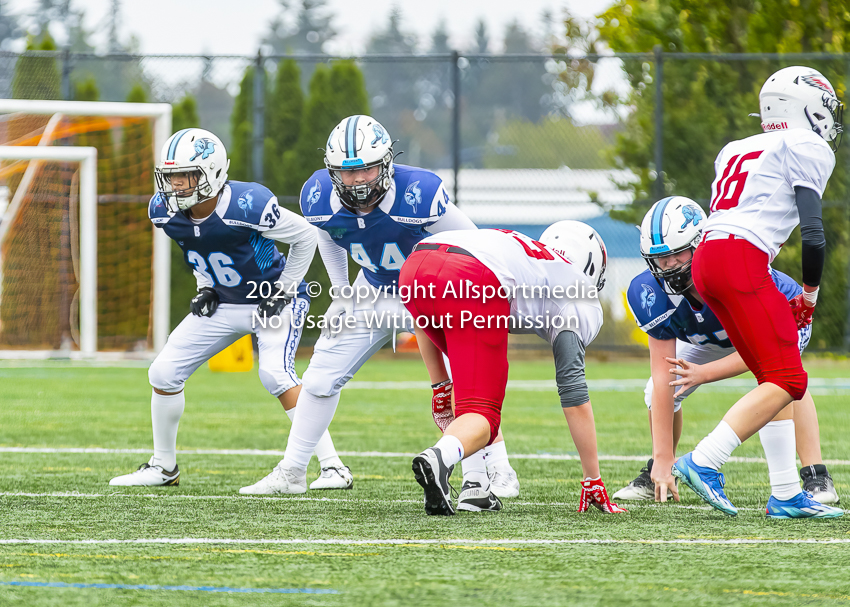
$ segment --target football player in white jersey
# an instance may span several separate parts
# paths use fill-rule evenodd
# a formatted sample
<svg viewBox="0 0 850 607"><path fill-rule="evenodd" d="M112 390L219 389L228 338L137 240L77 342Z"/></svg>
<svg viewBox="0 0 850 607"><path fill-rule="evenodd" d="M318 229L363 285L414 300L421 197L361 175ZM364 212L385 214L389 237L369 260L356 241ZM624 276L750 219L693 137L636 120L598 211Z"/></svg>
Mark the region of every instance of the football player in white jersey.
<svg viewBox="0 0 850 607"><path fill-rule="evenodd" d="M793 401L805 397L808 377L802 366L797 340L797 329L811 322L823 269L825 244L820 201L835 164L835 155L842 129L843 106L825 76L810 68L795 66L776 71L763 85L759 97L763 133L727 144L715 161L716 178L712 185L711 214L705 225L702 243L696 250L692 264L694 285L702 298L720 320L733 345L758 380L758 387L743 397L727 413L718 426L689 453L678 459L672 472L714 508L734 517L738 511L723 491L724 479L719 470L736 447L764 426ZM787 452L782 463L770 469L773 493L767 505L767 515L776 518L791 518L801 511L824 517L841 516L841 509L816 512L820 506L809 493L800 491L793 452ZM771 278L768 266L798 223L801 227L803 292L788 303ZM793 423L783 430L787 443L794 440ZM776 496L777 488L784 485L783 495Z"/></svg>
<svg viewBox="0 0 850 607"><path fill-rule="evenodd" d="M111 479L110 485L129 486L178 485L180 474L176 459L176 435L185 404L184 383L207 360L246 334L257 333L259 349L259 376L265 388L281 402L287 414L292 418L301 383L294 370L294 358L310 302L303 279L315 253L317 233L302 217L280 207L273 193L260 184L228 180L229 160L221 140L206 130L191 128L176 132L165 144L155 171L159 192L150 200L149 215L154 225L178 243L197 280L198 294L191 300L190 313L173 332L148 371L153 390L151 404L154 450L152 458L135 472ZM323 467L343 468L327 432L315 450ZM289 260L279 253L274 241L289 244ZM335 488L321 476L312 488ZM255 313L265 322L256 322Z"/></svg>
<svg viewBox="0 0 850 607"><path fill-rule="evenodd" d="M414 245L431 233L462 229L475 229L475 225L450 200L441 179L431 171L394 163L392 140L384 127L371 116L355 115L344 119L330 132L325 151L325 169L317 170L305 183L301 193L301 206L305 219L319 229L318 248L331 282L334 299L324 317L331 320L326 324L304 376L296 415L283 460L270 474L253 485L240 489L245 494L297 494L306 491L305 478L307 464L316 445L331 423L340 398L340 390L375 352L392 340L398 331L412 331L412 321L397 292L399 271ZM435 404L447 395L447 375L432 377ZM516 487L505 483L506 491L519 491L502 443L496 469L510 471ZM362 267L352 286L348 282L348 255ZM357 296L347 298L346 291L353 288Z"/></svg>
<svg viewBox="0 0 850 607"><path fill-rule="evenodd" d="M569 429L580 456L583 476L579 512L586 511L592 505L607 513L626 512L609 501L599 470L594 419L584 374L585 346L594 339L602 325L602 309L596 294L603 285L606 257L604 244L592 228L578 222L559 222L546 230L539 241L509 230L466 230L441 233L418 243L402 268L400 283L407 299L405 305L432 342L450 359L455 386L455 417L437 443L414 458L412 466L416 480L423 488L427 515L455 515L449 479L455 464L492 441L499 430L508 374L507 341L509 331L538 334L553 346L558 390ZM484 487L467 483L465 478L461 494L473 494L480 500L496 500Z"/></svg>
<svg viewBox="0 0 850 607"><path fill-rule="evenodd" d="M651 373L645 392L645 402L649 412L653 456L637 478L613 496L615 500L653 500L679 499L671 472L683 424L682 403L702 384L736 376L748 370L740 355L736 353L719 321L694 288L691 273L691 260L701 238L706 216L696 202L685 197L671 196L654 203L641 224L640 251L649 268L633 279L627 293L628 304L641 329L648 333ZM782 465L786 449L794 452L795 444L786 442L784 427L794 424L797 450L804 468L800 471L806 489L813 493L816 500L825 504L839 502L833 482L821 458L817 413L811 394L807 391L805 397L785 410L759 432L771 469L777 456ZM772 279L785 298L791 300L803 290L794 280L778 271L770 270ZM810 324L798 329L798 344L801 351L808 345L812 328ZM681 376L671 380L670 365L678 366Z"/></svg>

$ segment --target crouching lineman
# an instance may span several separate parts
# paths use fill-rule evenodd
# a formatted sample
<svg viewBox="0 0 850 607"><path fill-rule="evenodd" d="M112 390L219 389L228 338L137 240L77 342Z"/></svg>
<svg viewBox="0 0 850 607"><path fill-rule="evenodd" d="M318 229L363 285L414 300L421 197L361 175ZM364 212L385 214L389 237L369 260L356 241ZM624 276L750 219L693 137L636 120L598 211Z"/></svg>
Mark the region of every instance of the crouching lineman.
<svg viewBox="0 0 850 607"><path fill-rule="evenodd" d="M723 379L744 373L747 369L741 357L734 349L720 323L692 285L691 260L701 237L706 218L702 209L691 199L675 196L658 201L647 213L641 225L641 253L650 268L633 279L628 290L628 303L639 325L649 336L651 375L645 390L645 401L649 411L653 457L635 480L614 495L614 499L633 500L679 498L671 471L682 428L682 403L700 384ZM795 430L797 451L804 467L801 472L804 490L811 492L816 500L825 504L839 502L833 482L821 458L818 424L814 402L808 390L803 398L793 403L793 421L790 407L759 431L770 471L775 472L795 446L786 441L789 427ZM771 269L771 278L784 297L789 301L801 293L801 287L788 276ZM798 329L798 344L801 352L809 342L811 325ZM787 495L784 483L773 488L774 498L794 497L800 488L788 487L793 493ZM681 367L676 374L669 365ZM680 377L671 378L671 372Z"/></svg>
<svg viewBox="0 0 850 607"><path fill-rule="evenodd" d="M303 379L304 383L284 458L274 471L253 485L240 489L245 494L298 494L306 491L305 473L311 454L331 423L340 399L340 391L368 359L392 339L398 330L411 331L412 323L396 291L400 268L415 245L429 233L439 233L446 230L475 229L475 225L452 204L440 178L428 170L395 164L391 138L381 124L369 116L355 115L345 119L329 134L324 157L326 169L316 171L303 186L300 201L302 211L307 221L319 228L318 247L332 286L332 293L342 294L334 299L325 315L326 322ZM362 267L352 286L348 283L348 255ZM447 377L431 377L436 400L447 387L438 385ZM345 298L344 293L352 289L365 297Z"/></svg>
<svg viewBox="0 0 850 607"><path fill-rule="evenodd" d="M174 133L163 147L155 172L159 191L149 203L149 219L179 244L198 281L198 294L191 300L190 313L176 328L148 371L153 390L151 404L154 456L133 473L111 479L110 485L133 486L178 485L180 473L176 462L176 435L185 404L184 383L201 364L246 334L257 333L259 350L259 376L266 390L279 399L292 419L301 383L294 370L294 359L309 306L303 279L316 250L317 231L301 217L280 207L273 193L260 184L226 180L229 163L223 143L209 131L193 128ZM339 488L337 470L346 470L335 451L330 436L325 432L315 449L324 472L310 487L316 489ZM273 243L279 241L290 245L288 262Z"/></svg>
<svg viewBox="0 0 850 607"><path fill-rule="evenodd" d="M712 185L711 215L706 222L702 240L693 257L693 281L698 293L719 319L730 340L760 385L733 405L716 428L689 453L677 460L673 472L712 507L732 516L738 512L723 491L724 479L719 470L740 443L761 429L792 402L804 399L808 380L797 345L799 328L810 324L826 257L820 198L834 169L843 109L829 81L814 69L796 66L780 70L767 79L759 94L763 133L726 144L715 161L716 177ZM785 449L780 467L770 470L772 488L782 484L786 497L772 496L766 507L768 518L839 517L844 511L819 504L798 486L793 449ZM789 303L771 278L768 266L798 223L801 227L803 291ZM794 426L782 430L782 441L794 444Z"/></svg>
<svg viewBox="0 0 850 607"><path fill-rule="evenodd" d="M608 499L599 469L594 420L584 375L584 347L594 339L602 324L602 309L595 295L603 287L606 262L605 246L592 228L579 222L565 221L550 226L537 242L522 234L505 230L450 231L427 238L417 245L401 270L400 285L409 296L406 306L428 337L450 359L455 387L455 416L436 445L415 456L412 467L416 480L424 488L426 513L430 515L455 515L449 478L456 463L490 443L498 432L508 376L507 350L509 327L518 332L537 333L553 346L558 390L569 429L580 456L583 476L579 513L592 505L607 513L626 512ZM478 477L481 486L469 487L465 481L461 492L474 492L478 499L497 499L488 495L485 474Z"/></svg>

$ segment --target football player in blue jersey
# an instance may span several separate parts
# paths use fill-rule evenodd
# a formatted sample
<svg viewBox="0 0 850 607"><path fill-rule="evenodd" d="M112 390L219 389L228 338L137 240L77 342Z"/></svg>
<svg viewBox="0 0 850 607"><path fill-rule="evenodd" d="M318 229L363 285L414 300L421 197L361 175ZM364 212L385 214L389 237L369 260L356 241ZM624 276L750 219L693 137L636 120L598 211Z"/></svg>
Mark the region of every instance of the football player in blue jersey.
<svg viewBox="0 0 850 607"><path fill-rule="evenodd" d="M384 127L371 116L355 115L342 120L328 136L324 158L326 169L316 171L301 188L301 209L307 221L319 228L318 247L329 276L335 297L324 318L330 319L314 349L299 398L296 416L283 461L272 473L254 485L241 489L243 493L303 493L306 489L305 478L306 465L319 437L328 429L340 399L340 390L369 358L392 339L398 330L413 331L413 322L397 290L400 268L416 244L428 235L448 230L475 229L475 225L451 202L440 178L431 171L394 163L392 140ZM500 480L508 497L518 494L518 484L501 442L491 448L491 459L499 459L492 491L498 495L495 480ZM442 408L447 396L447 374L433 376L435 420L438 403ZM352 286L348 283L348 255L362 268ZM483 474L476 457L463 464L468 474ZM345 291L351 289L366 297L345 297ZM492 484L485 471L480 484ZM487 489L481 503L492 503ZM429 371L443 365L428 363Z"/></svg>
<svg viewBox="0 0 850 607"><path fill-rule="evenodd" d="M166 142L155 170L158 190L149 204L149 215L153 224L178 243L197 280L198 293L190 302L190 313L171 334L148 371L153 390L151 403L154 455L135 472L111 479L110 485L129 486L178 485L180 474L176 459L176 435L185 404L184 383L201 364L246 334L257 333L259 350L259 376L265 388L279 400L292 419L301 383L294 369L294 359L310 302L303 279L314 255L318 231L298 215L280 207L273 193L258 183L228 181L229 162L224 145L213 133L192 127L177 132ZM325 432L315 448L322 467L335 472L323 472L312 488L335 488L338 470L347 471L335 452L330 436ZM289 245L289 260L276 249L275 240Z"/></svg>
<svg viewBox="0 0 850 607"><path fill-rule="evenodd" d="M692 254L701 239L705 215L695 201L674 195L657 202L646 215L641 227L641 253L650 267L632 281L628 291L628 303L639 325L649 336L651 375L645 390L645 401L648 408L654 456L635 480L614 495L614 499L628 500L680 498L671 470L682 429L682 402L701 384L741 374L747 370L746 364L734 349L721 324L696 291L690 272ZM805 397L784 410L759 432L767 458L773 497L780 502L806 501L806 509L788 509L801 518L811 516L835 516L835 509L820 504L839 502L832 480L821 459L816 410L811 396L807 391ZM803 291L795 281L781 272L770 270L776 287L790 300ZM795 461L795 444L804 468L801 472L805 488L814 498L801 493ZM801 352L810 340L810 325L799 329L798 341Z"/></svg>

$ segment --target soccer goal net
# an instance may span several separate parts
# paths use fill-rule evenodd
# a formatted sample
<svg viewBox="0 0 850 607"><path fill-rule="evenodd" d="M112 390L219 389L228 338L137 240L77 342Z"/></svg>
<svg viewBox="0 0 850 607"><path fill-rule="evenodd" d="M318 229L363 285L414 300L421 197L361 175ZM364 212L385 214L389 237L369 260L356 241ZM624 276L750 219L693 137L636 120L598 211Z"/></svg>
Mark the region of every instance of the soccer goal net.
<svg viewBox="0 0 850 607"><path fill-rule="evenodd" d="M0 100L0 357L96 356L109 357L117 353L158 351L164 345L169 328L170 245L167 236L154 229L147 217L147 205L153 191L155 155L171 133L171 107L167 104L151 104L14 100Z"/></svg>

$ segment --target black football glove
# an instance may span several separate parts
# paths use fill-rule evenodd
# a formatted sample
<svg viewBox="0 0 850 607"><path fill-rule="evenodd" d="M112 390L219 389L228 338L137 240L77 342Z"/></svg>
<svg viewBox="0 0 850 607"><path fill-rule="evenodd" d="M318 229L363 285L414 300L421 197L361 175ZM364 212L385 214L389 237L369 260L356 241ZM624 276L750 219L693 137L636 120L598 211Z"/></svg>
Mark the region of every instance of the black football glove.
<svg viewBox="0 0 850 607"><path fill-rule="evenodd" d="M210 287L203 287L198 293L190 302L190 310L193 315L211 317L215 312L219 304L219 297L216 291Z"/></svg>
<svg viewBox="0 0 850 607"><path fill-rule="evenodd" d="M258 314L262 317L266 318L278 315L293 299L286 297L278 297L270 296L262 301L258 306Z"/></svg>

